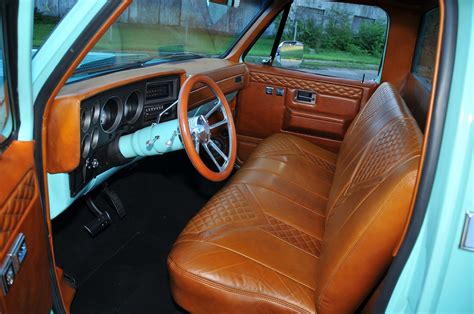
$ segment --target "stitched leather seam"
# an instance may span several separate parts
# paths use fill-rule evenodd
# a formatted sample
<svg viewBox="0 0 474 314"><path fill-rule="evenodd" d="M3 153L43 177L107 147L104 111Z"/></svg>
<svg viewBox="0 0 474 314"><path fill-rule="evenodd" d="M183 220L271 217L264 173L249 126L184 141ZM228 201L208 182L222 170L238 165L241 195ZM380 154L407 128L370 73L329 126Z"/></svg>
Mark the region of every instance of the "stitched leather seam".
<svg viewBox="0 0 474 314"><path fill-rule="evenodd" d="M301 204L285 196L277 191L271 189L265 186L254 183L249 183L242 181L235 181L238 183L245 184L243 185L253 186L268 190L291 202L311 212L312 213L324 218L326 217L325 215L320 213ZM252 191L252 195L253 194L255 198L255 196Z"/></svg>
<svg viewBox="0 0 474 314"><path fill-rule="evenodd" d="M397 164L397 166L392 167L389 172L385 173L385 177L381 180L375 185L373 187L364 197L357 205L348 216L346 220L344 222L340 227L338 231L338 232L344 228L344 227L352 217L353 215L359 208L372 194L395 170L403 166L407 163L408 163L412 160L420 157L419 154L414 156L413 156L406 160L402 162Z"/></svg>
<svg viewBox="0 0 474 314"><path fill-rule="evenodd" d="M299 227L292 224L288 222L284 221L280 218L266 212L266 215L270 216L276 220L277 220L282 223L287 225L297 230L298 231L318 240L322 241L322 239L307 233L307 232L299 228Z"/></svg>
<svg viewBox="0 0 474 314"><path fill-rule="evenodd" d="M351 172L351 176L346 182L335 197L333 202L332 203L330 208L327 208L327 214L326 227L328 223L331 216L332 217L335 205L336 205L340 197L346 193L352 183L353 180L357 172L357 170L361 165L365 156L368 154L368 143L365 148L361 152L362 155L359 159L353 169L354 169L352 173ZM329 206L329 201L328 204Z"/></svg>
<svg viewBox="0 0 474 314"><path fill-rule="evenodd" d="M377 135L379 134L393 123L399 120L404 118L403 115L397 115L385 122L384 126L373 135L370 142L373 142ZM352 132L352 136L358 138L363 138L367 136L368 135L363 133L365 132L366 134L368 128L360 127L357 131L356 133ZM384 117L389 114L396 109L399 108L396 104L393 104L390 108L390 110L385 111L379 118L378 116L378 120L383 120L383 116ZM354 155L353 151L357 150L358 145L353 145L351 150L346 154L345 154L347 157L344 161ZM363 148L370 144L366 143L363 147ZM344 139L344 141L346 141L347 135ZM354 127L355 129L355 124Z"/></svg>
<svg viewBox="0 0 474 314"><path fill-rule="evenodd" d="M273 237L283 242L287 245L291 246L300 251L311 256L312 257L317 258L319 261L319 256L318 256L307 251L285 240L275 235L262 228L260 230L265 233L272 237ZM314 291L314 287L312 290ZM310 236L309 234L308 236Z"/></svg>
<svg viewBox="0 0 474 314"><path fill-rule="evenodd" d="M266 215L270 216L279 221L303 233L320 241L321 243L322 239L319 238L311 235L290 224L286 223L270 214L264 211L264 206L263 206L253 191L245 184L244 185L248 191L254 198L262 213L264 212L264 215ZM264 229L263 230L263 226L260 226L259 230L260 230L285 242L304 252L316 257L318 257L294 245L289 242L282 239L268 232ZM266 220L268 225L268 221L265 219L265 222Z"/></svg>
<svg viewBox="0 0 474 314"><path fill-rule="evenodd" d="M261 265L261 266L281 275L295 282L296 283L306 287L309 289L314 291L314 288L311 287L299 281L298 280L287 275L278 270L271 267L249 256L237 251L225 246L212 242L194 239L184 239L186 240L181 240L180 243L187 242L195 242L204 243L215 246L233 253L247 259L256 263L257 264ZM261 229L258 230L261 231Z"/></svg>
<svg viewBox="0 0 474 314"><path fill-rule="evenodd" d="M339 84L317 81L309 79L304 79L285 75L283 76L256 71L250 72L250 80L259 83L270 83L296 89L310 85L309 86L320 94L340 96L360 100L363 95L363 88L344 84ZM279 82L275 82L276 79Z"/></svg>
<svg viewBox="0 0 474 314"><path fill-rule="evenodd" d="M385 126L378 131L371 139L368 143L365 144L363 148L357 154L358 157L360 153L361 155L359 158L357 163L353 169L354 169L351 174L351 178L346 181L346 183L335 198L332 204L331 208L328 208L327 215L329 222L329 216L331 218L334 207L341 196L345 194L352 183L354 178L358 171L357 171L364 161L364 159L367 155L371 147L378 138L376 137L380 134L397 123L404 120L410 121L414 119L398 116L388 121ZM347 167L342 170L344 171L347 170Z"/></svg>
<svg viewBox="0 0 474 314"><path fill-rule="evenodd" d="M300 154L291 153L289 154L280 155L268 156L258 156L251 158L247 159L249 160L251 159L256 160L261 159L266 160L270 159L283 164L285 165L289 165L289 163L285 161L275 158L276 157L281 156L288 157L293 156L298 157L302 157L302 155ZM318 165L312 162L306 158L302 158L300 161L309 163L313 166L317 166L318 170L323 170L333 176L334 172L329 171L329 170ZM328 185L332 185L328 182L324 181L323 183ZM245 167L244 165L245 169L254 169L256 168Z"/></svg>
<svg viewBox="0 0 474 314"><path fill-rule="evenodd" d="M329 161L326 159L307 150L306 150L296 143L295 142L293 138L289 137L288 139L292 144L296 146L299 151L304 155L308 154L314 156L312 157L318 158L334 166L333 162ZM325 169L318 165L316 165L320 168ZM314 163L310 161L310 163L314 164ZM305 156L306 158L304 159L307 159L307 157Z"/></svg>
<svg viewBox="0 0 474 314"><path fill-rule="evenodd" d="M319 198L327 201L329 199L328 198L323 196L300 185L290 180L284 180L282 176L272 171L266 169L252 168L248 167L250 168L243 168L240 170L252 170L256 171L265 172L269 173L286 182L293 185L298 187L299 188L318 197ZM239 181L246 184L248 184L248 183L244 181Z"/></svg>
<svg viewBox="0 0 474 314"><path fill-rule="evenodd" d="M256 298L280 305L289 308L298 312L309 313L310 312L294 304L289 303L277 298L262 294L243 290L230 287L213 281L209 279L205 279L194 274L188 271L181 267L170 257L168 259L170 264L176 269L182 273L182 275L210 287L222 290L239 295L250 296L248 297Z"/></svg>
<svg viewBox="0 0 474 314"><path fill-rule="evenodd" d="M357 239L351 246L344 254L342 258L332 272L332 273L326 281L325 285L321 289L318 297L317 306L318 309L321 305L321 300L326 290L330 284L330 282L334 279L334 275L338 273L339 270L344 263L356 250L355 250L360 243L360 242L367 231L381 214L385 210L385 205L391 198L393 194L397 189L400 185L404 183L404 180L401 180L395 187L379 208L378 208L376 213L367 225L365 223L365 227L361 233L357 237Z"/></svg>

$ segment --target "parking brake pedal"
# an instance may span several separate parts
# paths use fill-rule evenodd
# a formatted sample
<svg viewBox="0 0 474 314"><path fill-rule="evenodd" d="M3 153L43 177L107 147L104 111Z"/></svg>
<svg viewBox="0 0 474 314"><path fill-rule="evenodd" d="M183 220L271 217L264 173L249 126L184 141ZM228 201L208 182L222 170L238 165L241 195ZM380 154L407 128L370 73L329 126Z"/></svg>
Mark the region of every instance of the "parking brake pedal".
<svg viewBox="0 0 474 314"><path fill-rule="evenodd" d="M92 200L89 195L86 199L86 203L91 212L97 217L83 227L89 232L92 237L96 236L108 227L111 223L111 219L109 213L106 211L101 211L95 204Z"/></svg>

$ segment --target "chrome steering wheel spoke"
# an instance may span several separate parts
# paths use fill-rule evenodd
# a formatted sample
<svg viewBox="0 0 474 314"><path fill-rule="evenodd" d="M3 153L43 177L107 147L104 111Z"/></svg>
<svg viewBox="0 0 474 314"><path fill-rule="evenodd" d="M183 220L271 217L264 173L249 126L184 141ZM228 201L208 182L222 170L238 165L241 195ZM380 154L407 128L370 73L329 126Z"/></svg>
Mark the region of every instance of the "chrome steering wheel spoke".
<svg viewBox="0 0 474 314"><path fill-rule="evenodd" d="M196 152L199 154L200 152L200 142L198 136L194 135L194 140Z"/></svg>
<svg viewBox="0 0 474 314"><path fill-rule="evenodd" d="M210 116L219 109L223 112L223 105L219 98L215 103L214 106L203 116L207 119L209 119Z"/></svg>
<svg viewBox="0 0 474 314"><path fill-rule="evenodd" d="M226 163L228 160L228 156L226 156L222 150L218 147L212 139L208 142L209 144L209 146L217 152L224 160Z"/></svg>
<svg viewBox="0 0 474 314"><path fill-rule="evenodd" d="M215 128L219 127L223 125L228 124L228 122L227 117L224 117L224 119L211 125L210 124L210 128L211 130Z"/></svg>
<svg viewBox="0 0 474 314"><path fill-rule="evenodd" d="M211 159L217 168L219 172L223 170L226 167L221 166L216 159L210 150L207 142L206 142L202 144L204 145L203 146L210 159ZM212 142L211 140L210 142Z"/></svg>

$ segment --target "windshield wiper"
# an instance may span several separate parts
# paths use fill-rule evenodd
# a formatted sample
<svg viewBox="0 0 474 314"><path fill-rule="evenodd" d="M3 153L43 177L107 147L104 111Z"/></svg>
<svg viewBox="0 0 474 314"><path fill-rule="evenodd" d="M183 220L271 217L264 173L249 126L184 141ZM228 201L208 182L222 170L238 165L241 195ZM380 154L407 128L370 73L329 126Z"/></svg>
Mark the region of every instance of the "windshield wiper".
<svg viewBox="0 0 474 314"><path fill-rule="evenodd" d="M147 62L160 59L169 61L169 59L176 59L174 61L178 61L195 58L201 58L204 56L199 54L186 52L172 52L164 54L163 53L151 55L147 57L137 59L137 57L141 57L145 54L118 55L95 61L89 62L79 66L74 72L74 74L85 73L93 73L114 70L122 70L146 66Z"/></svg>
<svg viewBox="0 0 474 314"><path fill-rule="evenodd" d="M143 54L131 54L129 55L115 55L107 58L101 59L94 61L88 62L79 66L74 72L74 74L83 73L91 73L104 71L112 69L127 67L135 67L148 61L158 58L158 56L156 55L151 56ZM144 56L148 56L144 58Z"/></svg>

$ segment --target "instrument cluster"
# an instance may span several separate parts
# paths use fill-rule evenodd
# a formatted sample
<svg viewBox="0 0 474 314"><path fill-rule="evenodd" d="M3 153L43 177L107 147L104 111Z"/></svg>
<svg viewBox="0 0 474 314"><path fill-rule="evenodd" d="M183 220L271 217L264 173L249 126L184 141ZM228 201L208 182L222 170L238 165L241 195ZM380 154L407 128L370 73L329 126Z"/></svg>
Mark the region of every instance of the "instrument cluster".
<svg viewBox="0 0 474 314"><path fill-rule="evenodd" d="M176 107L171 110L163 112L167 107L177 100L180 83L178 75L150 80L146 80L115 88L89 98L81 102L80 124L81 128L81 159L79 167L69 174L71 195L75 195L93 178L111 168L129 162L118 152L118 141L122 135L128 134L147 126L157 121L157 117L161 114L160 122L176 119Z"/></svg>

